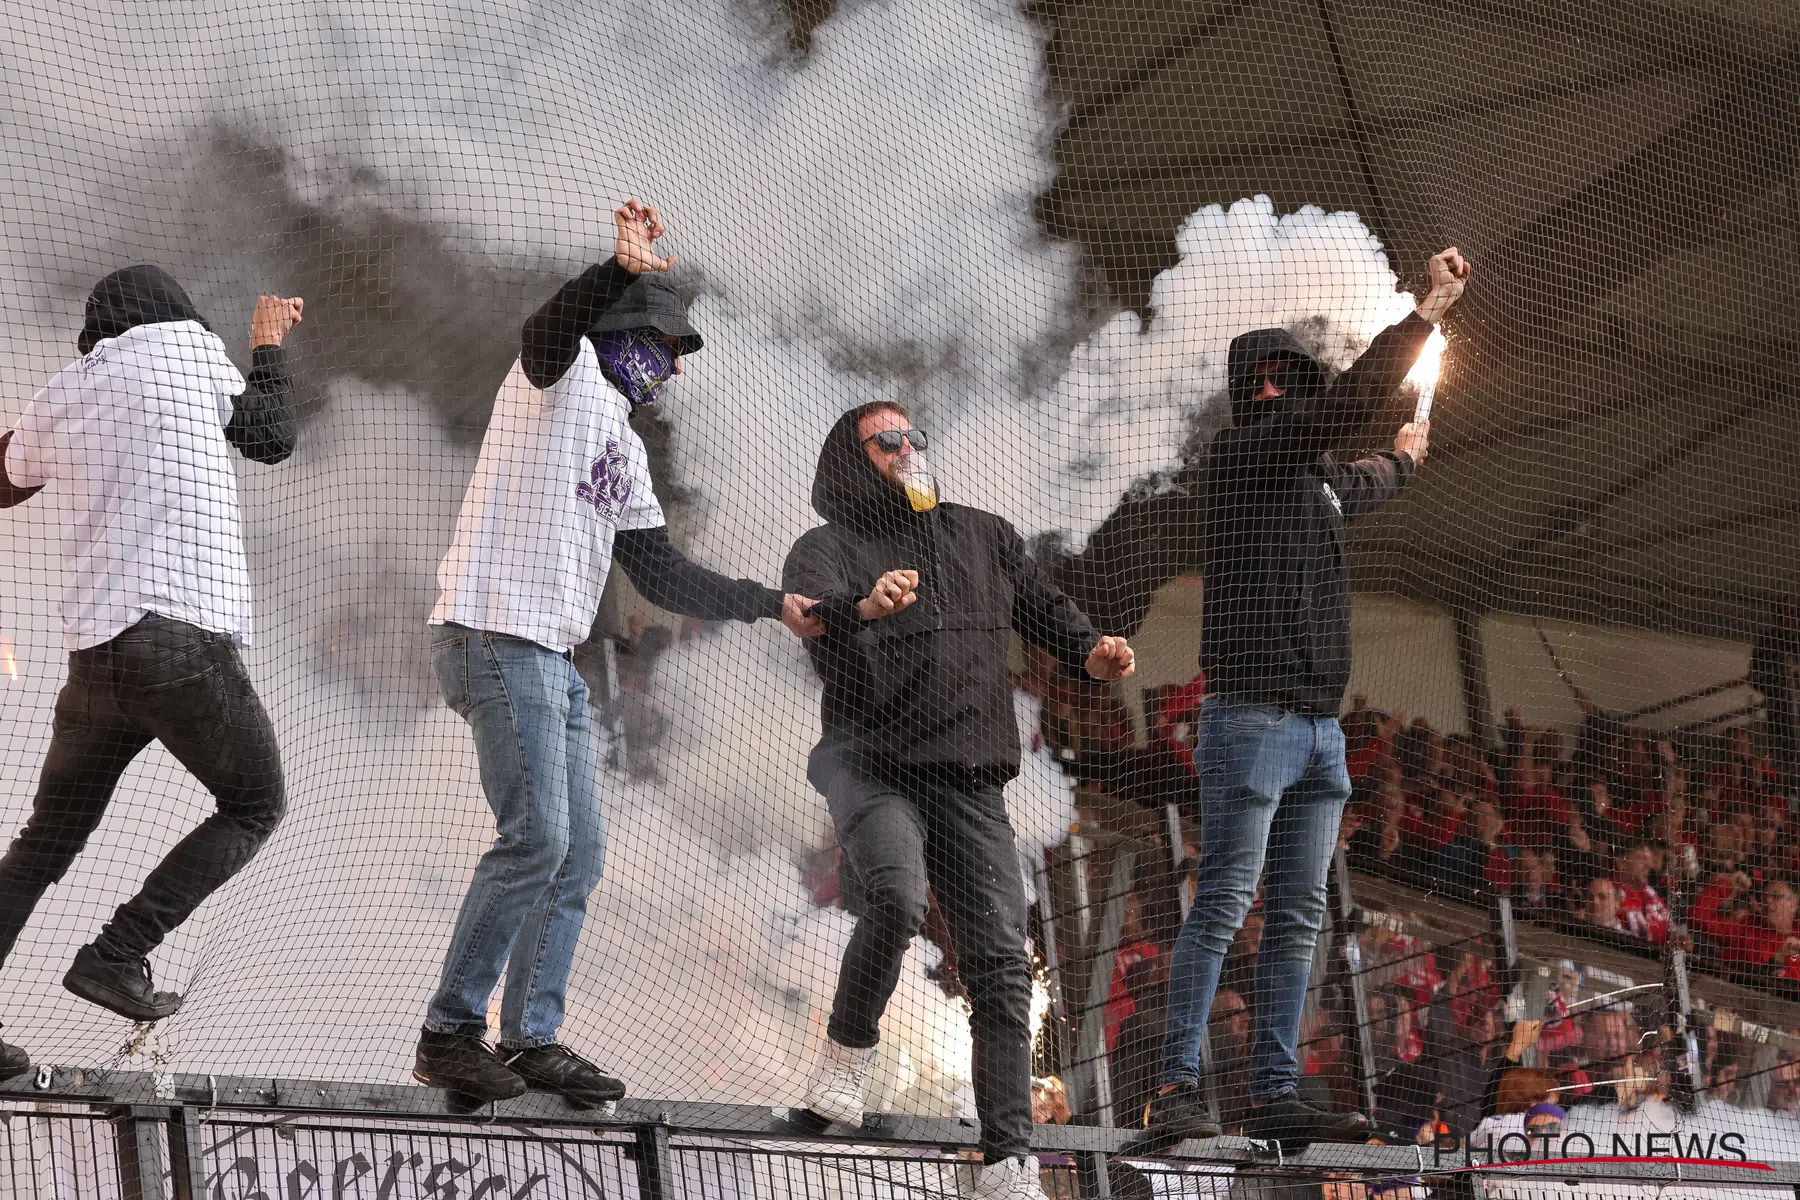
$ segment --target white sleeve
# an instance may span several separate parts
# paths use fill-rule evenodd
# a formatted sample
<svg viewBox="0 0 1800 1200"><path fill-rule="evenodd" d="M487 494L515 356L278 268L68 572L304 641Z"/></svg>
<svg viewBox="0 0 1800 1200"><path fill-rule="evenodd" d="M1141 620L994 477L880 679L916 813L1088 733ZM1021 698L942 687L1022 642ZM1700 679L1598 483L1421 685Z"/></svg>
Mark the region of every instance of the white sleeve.
<svg viewBox="0 0 1800 1200"><path fill-rule="evenodd" d="M666 525L666 519L653 490L648 465L647 452L641 440L635 432L626 427L623 432L626 475L630 485L630 491L622 506L616 528L620 530L635 530L650 529Z"/></svg>
<svg viewBox="0 0 1800 1200"><path fill-rule="evenodd" d="M31 487L48 483L53 479L56 456L45 451L52 445L53 434L44 418L43 405L39 399L34 399L22 415L5 451L4 467L7 478L14 486Z"/></svg>

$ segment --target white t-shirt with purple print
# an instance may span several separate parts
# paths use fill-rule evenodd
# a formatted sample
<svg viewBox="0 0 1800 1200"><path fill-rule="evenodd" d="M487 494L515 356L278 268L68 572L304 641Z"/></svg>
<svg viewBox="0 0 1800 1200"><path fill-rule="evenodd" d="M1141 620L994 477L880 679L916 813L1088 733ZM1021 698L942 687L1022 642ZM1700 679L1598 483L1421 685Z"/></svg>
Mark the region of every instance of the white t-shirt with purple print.
<svg viewBox="0 0 1800 1200"><path fill-rule="evenodd" d="M589 637L611 566L615 532L661 527L666 521L652 489L645 446L628 424L629 402L605 377L591 344L584 337L577 360L550 389L536 389L516 362L499 391L475 471L462 503L454 539L438 570L440 596L429 620L525 638L562 654Z"/></svg>

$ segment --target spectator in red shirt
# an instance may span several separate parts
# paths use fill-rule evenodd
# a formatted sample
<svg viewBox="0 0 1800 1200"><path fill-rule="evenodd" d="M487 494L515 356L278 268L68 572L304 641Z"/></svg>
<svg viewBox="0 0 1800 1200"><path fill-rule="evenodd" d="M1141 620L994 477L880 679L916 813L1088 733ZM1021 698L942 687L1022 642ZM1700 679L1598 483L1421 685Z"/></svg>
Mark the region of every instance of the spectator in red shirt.
<svg viewBox="0 0 1800 1200"><path fill-rule="evenodd" d="M1557 758L1547 735L1528 735L1528 744L1534 736L1542 738L1531 750L1515 774L1520 777L1514 789L1507 817L1514 839L1520 846L1534 849L1549 848L1569 825L1572 808L1552 780Z"/></svg>
<svg viewBox="0 0 1800 1200"><path fill-rule="evenodd" d="M1655 861L1655 848L1645 843L1640 843L1628 849L1619 859L1616 880L1620 897L1620 916L1632 934L1659 945L1667 941L1668 934L1669 911L1666 903L1650 883Z"/></svg>
<svg viewBox="0 0 1800 1200"><path fill-rule="evenodd" d="M1697 897L1692 924L1714 942L1722 962L1731 967L1762 968L1791 948L1800 949L1796 919L1800 911L1800 901L1791 885L1778 879L1765 885L1760 904L1738 904L1733 914L1734 901L1747 900L1754 886L1750 875L1741 871L1715 878Z"/></svg>
<svg viewBox="0 0 1800 1200"><path fill-rule="evenodd" d="M1619 896L1617 887L1612 880L1605 878L1595 878L1588 885L1582 919L1588 926L1620 933L1629 932L1619 913Z"/></svg>

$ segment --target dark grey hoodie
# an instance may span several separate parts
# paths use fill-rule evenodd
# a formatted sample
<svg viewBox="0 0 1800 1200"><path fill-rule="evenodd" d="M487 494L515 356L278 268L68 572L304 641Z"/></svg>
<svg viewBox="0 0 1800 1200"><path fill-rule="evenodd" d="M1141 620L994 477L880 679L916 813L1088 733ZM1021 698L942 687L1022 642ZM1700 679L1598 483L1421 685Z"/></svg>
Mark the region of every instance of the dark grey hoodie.
<svg viewBox="0 0 1800 1200"><path fill-rule="evenodd" d="M1349 596L1342 527L1397 495L1414 467L1409 457L1388 450L1349 464L1338 463L1327 451L1357 428L1396 389L1417 358L1432 327L1414 314L1379 334L1355 364L1329 383L1324 368L1283 329L1256 330L1233 339L1227 362L1233 425L1215 436L1209 448L1203 563L1205 587L1200 663L1206 674L1209 694L1229 694L1316 715L1338 714L1351 665ZM1256 365L1268 361L1292 362L1285 395L1273 401L1254 400Z"/></svg>
<svg viewBox="0 0 1800 1200"><path fill-rule="evenodd" d="M812 505L828 523L801 536L790 552L783 572L786 589L816 598L828 632L806 644L824 685L822 716L826 737L848 740L869 756L869 765L955 765L1004 781L1017 773L1021 751L1005 659L1012 632L1049 651L1070 670L1080 670L1098 637L1085 617L1026 553L1020 534L1001 516L941 501L931 513L915 514L902 494L883 478L862 447L853 414L843 415L824 440L812 491ZM884 572L905 569L920 571L919 599L907 609L873 622L861 621L854 608Z"/></svg>

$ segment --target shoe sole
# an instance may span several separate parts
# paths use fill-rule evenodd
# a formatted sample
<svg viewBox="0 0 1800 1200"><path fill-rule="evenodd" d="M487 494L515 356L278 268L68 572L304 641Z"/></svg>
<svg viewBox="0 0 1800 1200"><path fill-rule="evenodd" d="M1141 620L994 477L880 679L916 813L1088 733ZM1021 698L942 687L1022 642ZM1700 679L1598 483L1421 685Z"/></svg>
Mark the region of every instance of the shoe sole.
<svg viewBox="0 0 1800 1200"><path fill-rule="evenodd" d="M0 1081L4 1081L31 1073L32 1064L28 1062L22 1066L13 1068L0 1067Z"/></svg>
<svg viewBox="0 0 1800 1200"><path fill-rule="evenodd" d="M842 1110L824 1108L810 1102L805 1106L807 1110L822 1119L834 1124L841 1124L851 1128L859 1128L864 1124L865 1113L859 1110L852 1116L848 1115Z"/></svg>
<svg viewBox="0 0 1800 1200"><path fill-rule="evenodd" d="M421 1084L467 1097L482 1103L488 1103L515 1098L525 1093L528 1089L524 1079L517 1079L517 1086L507 1085L507 1090L483 1090L471 1087L467 1080L450 1080L433 1076L414 1067L413 1077Z"/></svg>
<svg viewBox="0 0 1800 1200"><path fill-rule="evenodd" d="M139 1022L154 1022L172 1015L180 1009L185 998L179 999L165 1010L158 1010L135 1004L129 997L71 973L66 975L63 982L66 990L81 998L131 1020Z"/></svg>

